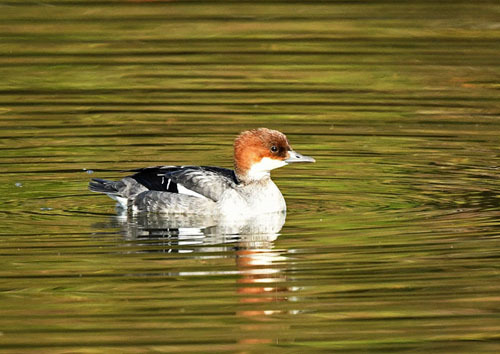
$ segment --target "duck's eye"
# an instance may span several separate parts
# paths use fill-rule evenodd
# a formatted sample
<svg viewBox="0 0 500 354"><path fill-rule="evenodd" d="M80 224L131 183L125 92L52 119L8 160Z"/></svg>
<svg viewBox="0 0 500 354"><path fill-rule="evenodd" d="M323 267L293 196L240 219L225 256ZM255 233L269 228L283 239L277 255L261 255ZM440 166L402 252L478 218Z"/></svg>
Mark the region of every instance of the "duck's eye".
<svg viewBox="0 0 500 354"><path fill-rule="evenodd" d="M274 153L278 152L278 147L273 145L272 147L271 145L271 151Z"/></svg>

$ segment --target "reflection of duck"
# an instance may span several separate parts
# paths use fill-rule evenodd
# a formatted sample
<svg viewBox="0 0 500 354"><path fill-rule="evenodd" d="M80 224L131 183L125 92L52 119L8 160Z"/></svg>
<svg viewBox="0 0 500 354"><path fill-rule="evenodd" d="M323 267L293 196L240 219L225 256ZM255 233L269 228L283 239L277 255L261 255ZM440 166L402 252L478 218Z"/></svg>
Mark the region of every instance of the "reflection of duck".
<svg viewBox="0 0 500 354"><path fill-rule="evenodd" d="M285 222L286 212L278 212L252 216L245 218L229 218L195 214L185 215L182 214L166 216L161 214L147 213L141 213L128 217L124 213L116 219L124 231L128 239L149 238L170 236L180 239L197 239L196 243L200 243L200 237L208 238L202 243L206 243L210 239L215 243L220 242L222 238L229 240L242 239L248 241L274 241Z"/></svg>
<svg viewBox="0 0 500 354"><path fill-rule="evenodd" d="M190 253L197 258L204 258L203 252L213 255L216 251L223 258L228 257L228 252L236 256L237 271L242 277L237 281L241 286L238 290L239 294L248 296L241 299L241 302L264 302L283 301L276 292L288 291L286 287L278 286L285 280L278 265L287 260L282 251L274 250L274 244L285 221L287 215L283 212L258 215L243 219L216 219L210 216L196 215L178 215L166 217L160 214L142 213L129 217L125 214L114 218L113 226L120 225L125 234L126 239L136 242L159 246L154 252L151 248L148 252L174 253ZM199 275L200 271L194 273L187 271L180 271L179 276ZM258 295L273 294L270 298L264 297L254 298Z"/></svg>
<svg viewBox="0 0 500 354"><path fill-rule="evenodd" d="M270 171L294 162L315 162L313 158L305 156L293 151L285 135L277 131L263 128L242 132L234 142L234 155L235 171L218 167L196 166L166 166L152 167L136 170L136 174L125 178L120 181L109 181L95 178L88 186L91 191L104 193L116 200L125 208L135 212L141 211L182 214L194 214L234 216L246 216L285 211L286 205L282 194L270 177Z"/></svg>
<svg viewBox="0 0 500 354"><path fill-rule="evenodd" d="M261 332L259 321L265 321L266 317L289 311L281 304L290 302L290 293L297 290L290 286L286 274L290 263L286 250L275 248L274 244L285 221L286 213L280 212L259 215L247 218L217 218L207 215L167 215L148 213L141 213L133 215L124 214L113 217L112 227L120 226L131 246L131 250L126 252L159 253L153 257L156 263L166 259L164 276L201 278L205 281L214 277L229 277L235 280L235 295L239 304L236 311L236 316L247 319L252 318L253 323L250 332L245 324L241 329L246 333L244 339L240 339L240 343L266 343L274 341L272 336L255 336L255 331L264 333L269 325L266 321ZM171 260L179 259L180 263L172 266ZM197 266L193 267L189 260L196 260ZM184 262L189 265L183 267ZM229 265L234 261L234 266Z"/></svg>

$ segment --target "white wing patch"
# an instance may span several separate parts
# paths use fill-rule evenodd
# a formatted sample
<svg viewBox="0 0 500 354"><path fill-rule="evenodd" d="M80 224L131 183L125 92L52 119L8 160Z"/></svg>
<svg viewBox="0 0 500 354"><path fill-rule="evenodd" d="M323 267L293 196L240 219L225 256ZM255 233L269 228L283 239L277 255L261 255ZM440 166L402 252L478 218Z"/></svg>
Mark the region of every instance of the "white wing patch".
<svg viewBox="0 0 500 354"><path fill-rule="evenodd" d="M177 185L178 193L181 194L188 195L200 198L206 199L206 197L200 194L189 189L178 183Z"/></svg>

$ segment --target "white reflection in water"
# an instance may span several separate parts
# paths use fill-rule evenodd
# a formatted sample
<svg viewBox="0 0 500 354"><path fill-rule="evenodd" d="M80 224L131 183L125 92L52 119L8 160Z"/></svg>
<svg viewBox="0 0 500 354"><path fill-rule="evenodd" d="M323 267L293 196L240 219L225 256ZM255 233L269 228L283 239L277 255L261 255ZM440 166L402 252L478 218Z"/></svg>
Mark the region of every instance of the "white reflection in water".
<svg viewBox="0 0 500 354"><path fill-rule="evenodd" d="M175 236L182 240L201 240L201 243L206 243L206 237L213 238L213 241L239 238L243 238L249 242L257 242L261 241L265 242L274 241L285 222L286 216L285 212L263 214L246 218L216 218L210 215L176 215L154 214L139 214L135 215L119 214L115 219L116 221L124 231L127 239L135 239L143 237L148 237ZM212 244L217 242L209 242Z"/></svg>
<svg viewBox="0 0 500 354"><path fill-rule="evenodd" d="M236 294L241 305L256 304L252 309L237 311L237 315L244 317L268 316L285 312L294 314L294 309L282 310L273 309L277 303L289 302L291 292L296 292L300 288L287 286L286 268L290 265L285 250L276 249L274 244L285 221L286 213L271 213L244 219L214 219L208 216L186 215L169 216L158 214L142 214L131 216L117 216L114 220L122 229L126 239L137 249L138 244L147 246L147 251L140 247L141 252L155 252L167 254L188 254L190 259L202 260L213 259L235 259L235 269L211 267L201 270L182 269L164 274L168 276L197 277L222 276L238 276Z"/></svg>

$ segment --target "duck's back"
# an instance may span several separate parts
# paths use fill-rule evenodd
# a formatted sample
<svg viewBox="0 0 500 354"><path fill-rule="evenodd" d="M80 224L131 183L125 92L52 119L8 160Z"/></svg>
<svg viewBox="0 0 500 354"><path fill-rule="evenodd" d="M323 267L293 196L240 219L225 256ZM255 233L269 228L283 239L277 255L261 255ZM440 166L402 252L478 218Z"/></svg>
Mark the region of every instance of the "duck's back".
<svg viewBox="0 0 500 354"><path fill-rule="evenodd" d="M89 185L89 190L105 193L117 201L125 208L130 208L136 211L146 211L176 213L212 213L217 212L217 203L228 190L234 190L239 183L233 170L218 167L204 166L157 166L133 170L136 173L119 181L111 181L99 179L94 179Z"/></svg>

